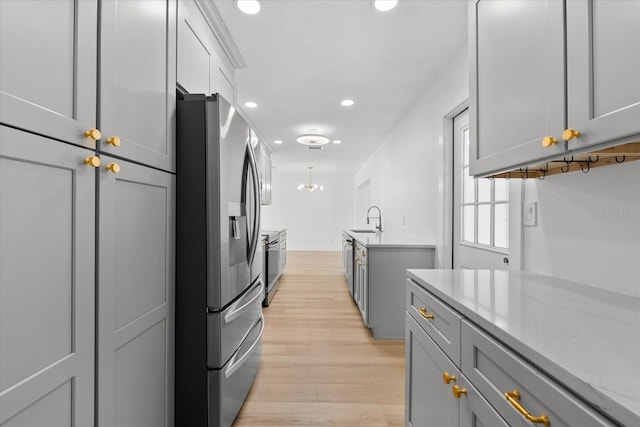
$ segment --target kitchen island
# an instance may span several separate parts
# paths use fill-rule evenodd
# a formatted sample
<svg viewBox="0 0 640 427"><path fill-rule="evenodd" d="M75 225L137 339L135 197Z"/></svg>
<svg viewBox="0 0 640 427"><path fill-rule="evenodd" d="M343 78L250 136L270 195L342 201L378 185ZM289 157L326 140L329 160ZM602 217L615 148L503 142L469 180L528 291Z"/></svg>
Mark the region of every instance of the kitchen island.
<svg viewBox="0 0 640 427"><path fill-rule="evenodd" d="M406 268L433 268L435 261L435 246L397 233L381 232L356 232L352 230L342 231L353 239L352 252L344 257L347 263L352 262L352 270L345 264L345 272L353 274L350 291L361 313L364 322L375 338L392 339L404 339L404 312Z"/></svg>
<svg viewBox="0 0 640 427"><path fill-rule="evenodd" d="M417 365L418 339L427 340L427 353L432 353L426 360L435 360L431 355L437 353L446 357L445 362L452 363L450 374L457 371L460 385L466 385L469 393L460 400L460 418L464 419L465 399L474 398L485 403L510 425L531 425L508 399L507 394L540 418L544 415L552 426L569 425L613 425L640 426L640 299L635 298L532 272L487 270L408 270L407 293L407 335L412 338L412 344L407 343L407 417L411 419L422 399L414 375L426 367ZM440 380L424 387L443 387ZM445 396L455 398L448 389ZM442 411L440 406L431 410Z"/></svg>

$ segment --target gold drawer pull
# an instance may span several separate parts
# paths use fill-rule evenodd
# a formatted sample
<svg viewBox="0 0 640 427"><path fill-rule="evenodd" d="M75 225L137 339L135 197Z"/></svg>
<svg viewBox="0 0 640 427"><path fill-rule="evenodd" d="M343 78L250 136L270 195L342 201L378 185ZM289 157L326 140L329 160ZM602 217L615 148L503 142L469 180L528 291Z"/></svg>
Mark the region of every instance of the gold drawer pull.
<svg viewBox="0 0 640 427"><path fill-rule="evenodd" d="M550 421L548 416L544 414L536 417L530 414L519 402L521 397L519 391L515 390L511 392L506 392L505 395L506 398L516 410L522 414L526 419L534 423L543 424L547 427L551 426L550 425Z"/></svg>
<svg viewBox="0 0 640 427"><path fill-rule="evenodd" d="M434 314L427 314L427 310L426 307L423 307L419 309L419 311L422 317L426 319L434 319Z"/></svg>
<svg viewBox="0 0 640 427"><path fill-rule="evenodd" d="M462 395L466 395L467 394L467 390L466 388L462 388L458 385L454 385L452 389L452 394L453 392L454 397L460 399Z"/></svg>
<svg viewBox="0 0 640 427"><path fill-rule="evenodd" d="M455 375L451 375L447 372L445 372L441 375L443 376L443 381L445 384L449 384L451 382L456 382L457 378Z"/></svg>

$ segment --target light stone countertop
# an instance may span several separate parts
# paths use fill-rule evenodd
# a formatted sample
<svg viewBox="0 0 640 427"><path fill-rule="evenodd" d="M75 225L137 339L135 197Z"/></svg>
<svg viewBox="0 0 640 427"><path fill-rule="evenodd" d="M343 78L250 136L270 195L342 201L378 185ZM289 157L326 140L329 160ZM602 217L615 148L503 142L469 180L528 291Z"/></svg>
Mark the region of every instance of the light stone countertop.
<svg viewBox="0 0 640 427"><path fill-rule="evenodd" d="M422 242L410 237L401 234L385 232L371 233L364 233L354 232L350 230L345 230L343 231L351 236L360 243L368 248L384 247L387 248L395 247L402 248L436 248L436 245L431 243Z"/></svg>
<svg viewBox="0 0 640 427"><path fill-rule="evenodd" d="M626 296L549 276L529 272L477 270L407 270L408 276L472 321L609 416L626 426L640 426L640 299Z"/></svg>

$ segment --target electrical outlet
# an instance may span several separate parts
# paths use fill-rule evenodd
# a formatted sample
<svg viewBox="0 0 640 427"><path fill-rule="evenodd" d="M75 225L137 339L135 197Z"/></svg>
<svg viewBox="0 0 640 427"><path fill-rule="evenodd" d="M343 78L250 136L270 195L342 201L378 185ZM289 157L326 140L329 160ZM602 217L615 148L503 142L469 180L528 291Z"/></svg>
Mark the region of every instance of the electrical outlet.
<svg viewBox="0 0 640 427"><path fill-rule="evenodd" d="M523 202L523 226L531 226L535 227L537 224L537 202L533 201Z"/></svg>

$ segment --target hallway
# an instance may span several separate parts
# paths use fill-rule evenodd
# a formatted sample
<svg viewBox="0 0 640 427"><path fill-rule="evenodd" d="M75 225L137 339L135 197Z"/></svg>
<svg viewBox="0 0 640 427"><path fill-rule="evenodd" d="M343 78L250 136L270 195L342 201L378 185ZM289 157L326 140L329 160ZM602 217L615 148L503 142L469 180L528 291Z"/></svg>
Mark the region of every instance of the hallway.
<svg viewBox="0 0 640 427"><path fill-rule="evenodd" d="M363 324L360 314L348 291L342 267L340 252L287 252L287 269L280 279L279 290L270 306L264 309L266 323L263 339L263 352L259 374L233 427L255 426L404 426L404 340L375 340Z"/></svg>

